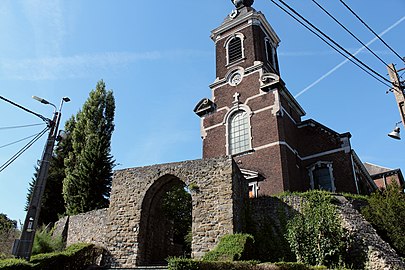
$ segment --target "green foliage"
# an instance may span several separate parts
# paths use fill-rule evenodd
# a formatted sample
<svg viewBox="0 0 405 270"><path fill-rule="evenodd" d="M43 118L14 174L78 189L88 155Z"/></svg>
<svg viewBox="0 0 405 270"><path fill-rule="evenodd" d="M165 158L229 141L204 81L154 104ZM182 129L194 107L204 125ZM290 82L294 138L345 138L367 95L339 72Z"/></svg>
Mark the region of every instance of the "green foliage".
<svg viewBox="0 0 405 270"><path fill-rule="evenodd" d="M185 185L179 185L175 186L164 195L162 205L163 210L166 216L169 220L173 221L173 240L175 244L179 244L183 246L183 253L188 256L191 256L191 246L192 236L191 232L192 222L192 200L191 196L185 189Z"/></svg>
<svg viewBox="0 0 405 270"><path fill-rule="evenodd" d="M188 185L188 189L191 191L198 192L201 190L199 190L199 186L195 183L191 183Z"/></svg>
<svg viewBox="0 0 405 270"><path fill-rule="evenodd" d="M190 259L173 257L168 259L168 269L171 270L195 270L200 269L199 266L200 263L201 262Z"/></svg>
<svg viewBox="0 0 405 270"><path fill-rule="evenodd" d="M95 264L96 260L102 253L103 249L91 244L86 244L80 243L69 246L65 251L42 254L32 256L29 262L19 259L9 259L0 261L0 270L50 270L61 269L78 270L85 269L86 266Z"/></svg>
<svg viewBox="0 0 405 270"><path fill-rule="evenodd" d="M405 194L401 192L401 188L395 183L388 186L386 190L381 193L377 192L371 195L369 199L369 205L362 210L362 213L367 220L374 226L381 237L392 245L393 248L397 251L400 256L405 257L405 214Z"/></svg>
<svg viewBox="0 0 405 270"><path fill-rule="evenodd" d="M328 269L324 266L309 266L303 263L291 262L276 262L278 263L273 264L279 268L276 269L281 270L325 270Z"/></svg>
<svg viewBox="0 0 405 270"><path fill-rule="evenodd" d="M278 198L274 197L265 196L256 198L250 200L250 204L259 204L273 205L276 209L276 215L269 213L262 213L259 220L252 220L251 214L248 214L248 233L252 234L255 240L255 244L256 250L255 255L255 259L265 262L292 261L295 261L295 256L292 252L288 242L285 236L288 218L290 208Z"/></svg>
<svg viewBox="0 0 405 270"><path fill-rule="evenodd" d="M12 220L7 217L7 215L0 213L0 257L6 258L11 256L11 251L14 240L14 239L18 237L19 232L17 229L17 221Z"/></svg>
<svg viewBox="0 0 405 270"><path fill-rule="evenodd" d="M233 262L229 262L199 261L182 258L170 258L168 261L168 269L171 270L251 270L255 269L257 262L253 261Z"/></svg>
<svg viewBox="0 0 405 270"><path fill-rule="evenodd" d="M298 214L288 222L286 237L290 244L291 249L295 254L298 261L304 263L311 265L320 265L324 264L329 265L340 261L340 256L345 248L344 231L341 226L341 222L338 217L336 211L335 206L331 204L332 196L328 193L317 191L312 191L304 194L307 200L307 202L303 209L302 215Z"/></svg>
<svg viewBox="0 0 405 270"><path fill-rule="evenodd" d="M65 251L43 254L36 255L32 257L30 262L34 265L34 269L49 270L60 269L79 270L85 268L85 266L95 264L97 258L102 254L103 250L95 245L91 244L77 243L79 244L74 244L68 247Z"/></svg>
<svg viewBox="0 0 405 270"><path fill-rule="evenodd" d="M17 221L12 220L7 217L8 216L0 212L0 232L7 231L11 229L15 229L17 226Z"/></svg>
<svg viewBox="0 0 405 270"><path fill-rule="evenodd" d="M83 106L82 110L77 113L74 123L74 128L71 135L72 145L72 151L69 152L69 156L65 160L66 172L66 177L63 182L63 195L66 205L66 209L68 214L72 215L102 208L108 207L112 178L112 169L114 165L114 160L110 153L111 149L111 138L114 128L114 120L115 102L112 91L107 91L103 80L97 83L96 89L91 91L89 97Z"/></svg>
<svg viewBox="0 0 405 270"><path fill-rule="evenodd" d="M0 270L31 270L32 268L32 264L31 264L26 261L22 259L7 259L5 260L0 260Z"/></svg>
<svg viewBox="0 0 405 270"><path fill-rule="evenodd" d="M237 261L250 259L253 257L254 247L254 239L252 235L246 234L233 234L229 235L222 237L219 243L215 248L215 249L205 254L202 261Z"/></svg>
<svg viewBox="0 0 405 270"><path fill-rule="evenodd" d="M256 261L249 261L227 262L201 261L194 260L190 259L180 258L170 258L168 261L168 269L171 270L324 270L328 269L324 266L307 266L306 264L294 262L280 262L273 264L268 263L260 264Z"/></svg>
<svg viewBox="0 0 405 270"><path fill-rule="evenodd" d="M40 227L42 228L38 229L35 235L32 251L32 255L62 251L64 244L61 236L52 236L52 233L48 228L44 227Z"/></svg>

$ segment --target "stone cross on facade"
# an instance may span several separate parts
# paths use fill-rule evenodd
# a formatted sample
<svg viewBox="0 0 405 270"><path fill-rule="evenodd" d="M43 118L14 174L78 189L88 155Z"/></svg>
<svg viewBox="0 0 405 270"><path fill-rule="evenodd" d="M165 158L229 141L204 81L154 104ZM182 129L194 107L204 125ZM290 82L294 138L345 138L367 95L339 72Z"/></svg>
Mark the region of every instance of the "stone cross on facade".
<svg viewBox="0 0 405 270"><path fill-rule="evenodd" d="M234 99L233 103L239 103L239 99L240 95L238 92L235 92L234 96L233 94Z"/></svg>

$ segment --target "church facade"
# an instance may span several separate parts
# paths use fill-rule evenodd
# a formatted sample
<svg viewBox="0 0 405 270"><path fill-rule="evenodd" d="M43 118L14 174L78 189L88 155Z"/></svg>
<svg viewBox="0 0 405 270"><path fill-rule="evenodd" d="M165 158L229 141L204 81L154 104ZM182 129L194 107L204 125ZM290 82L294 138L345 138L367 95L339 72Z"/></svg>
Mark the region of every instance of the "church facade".
<svg viewBox="0 0 405 270"><path fill-rule="evenodd" d="M235 160L248 182L250 196L271 195L287 191L303 191L311 189L320 189L335 192L346 192L368 194L377 189L366 169L352 148L350 142L351 134L337 132L312 119L302 120L305 112L286 87L281 77L278 61L277 50L280 40L263 14L251 7L253 1L233 1L237 9L228 15L222 24L210 33L216 49L216 79L210 86L213 96L201 100L193 110L201 119L201 135L203 142L203 158L227 156Z"/></svg>

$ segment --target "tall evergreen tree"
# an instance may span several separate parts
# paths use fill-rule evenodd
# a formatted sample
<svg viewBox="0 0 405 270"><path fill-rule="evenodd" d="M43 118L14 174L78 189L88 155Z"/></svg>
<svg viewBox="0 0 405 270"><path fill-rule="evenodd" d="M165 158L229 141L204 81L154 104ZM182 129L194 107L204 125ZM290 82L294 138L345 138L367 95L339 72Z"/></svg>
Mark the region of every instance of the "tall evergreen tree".
<svg viewBox="0 0 405 270"><path fill-rule="evenodd" d="M65 205L62 192L63 180L65 177L65 170L64 161L67 157L70 151L72 151L72 145L71 134L75 125L75 120L72 116L65 124L66 137L58 143L51 159L46 185L41 202L41 209L38 224L41 225L45 225L56 222L59 218L59 217L65 213ZM27 196L27 201L25 210L27 210L36 181L38 167L35 167L36 171L30 185Z"/></svg>
<svg viewBox="0 0 405 270"><path fill-rule="evenodd" d="M66 176L63 182L63 193L66 209L68 214L76 214L85 212L96 209L108 207L111 188L112 176L112 170L115 163L111 154L111 139L114 128L115 101L111 90L107 91L104 81L98 81L96 89L91 91L88 99L83 106L82 110L77 113L75 127L72 133L72 150L65 162L66 169L65 170Z"/></svg>

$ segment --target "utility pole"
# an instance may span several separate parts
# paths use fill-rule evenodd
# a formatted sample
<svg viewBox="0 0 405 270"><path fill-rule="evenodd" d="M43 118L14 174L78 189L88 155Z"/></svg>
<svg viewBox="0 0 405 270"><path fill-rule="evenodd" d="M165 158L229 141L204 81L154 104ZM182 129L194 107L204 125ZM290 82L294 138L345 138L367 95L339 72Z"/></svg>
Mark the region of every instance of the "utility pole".
<svg viewBox="0 0 405 270"><path fill-rule="evenodd" d="M47 123L49 128L49 133L40 162L40 167L32 194L22 231L20 239L16 240L13 247L13 254L18 258L22 258L29 260L31 256L34 239L38 223L41 205L41 201L45 188L51 159L55 143L58 136L58 129L60 121L63 102L67 102L71 100L66 97L62 99L60 106L59 111L56 110L56 106L46 100L36 97L32 97L42 103L52 105L55 109L52 121L48 119Z"/></svg>
<svg viewBox="0 0 405 270"><path fill-rule="evenodd" d="M396 100L399 110L403 126L405 127L405 100L404 87L401 82L399 78L398 74L395 68L394 64L389 64L388 67L388 71L393 87L392 89L395 96Z"/></svg>

